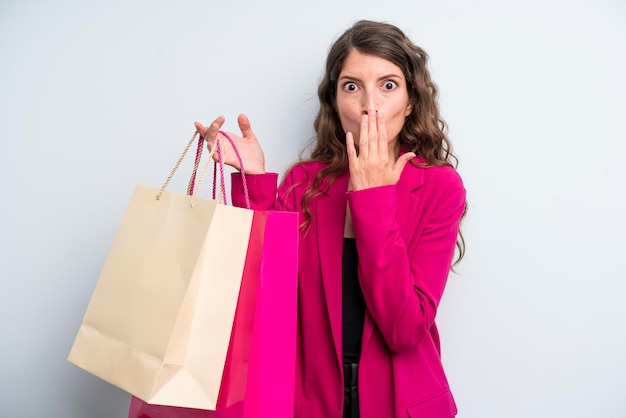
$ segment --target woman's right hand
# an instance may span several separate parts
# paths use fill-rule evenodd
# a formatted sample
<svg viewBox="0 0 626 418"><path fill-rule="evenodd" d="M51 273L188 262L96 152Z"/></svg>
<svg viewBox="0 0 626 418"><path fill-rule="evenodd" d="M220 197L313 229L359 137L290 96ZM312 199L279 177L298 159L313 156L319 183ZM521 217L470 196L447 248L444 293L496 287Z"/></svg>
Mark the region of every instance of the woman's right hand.
<svg viewBox="0 0 626 418"><path fill-rule="evenodd" d="M235 144L243 162L244 170L246 174L265 174L264 157L262 149L256 137L251 128L250 123L246 115L242 114L238 118L238 122L242 136L227 132ZM239 160L231 145L230 141L221 134L219 132L225 121L224 116L220 116L207 127L199 122L195 122L194 124L198 132L207 142L208 149L212 150L215 145L218 135L221 137L221 152L224 163L233 167L241 171ZM219 155L215 151L213 157L216 161Z"/></svg>

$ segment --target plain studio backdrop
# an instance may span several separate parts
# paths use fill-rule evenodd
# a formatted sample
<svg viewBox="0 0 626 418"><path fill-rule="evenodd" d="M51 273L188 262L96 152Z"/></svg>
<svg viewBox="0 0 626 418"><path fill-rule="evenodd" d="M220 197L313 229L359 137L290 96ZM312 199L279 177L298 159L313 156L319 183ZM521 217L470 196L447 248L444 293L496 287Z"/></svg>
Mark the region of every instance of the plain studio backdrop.
<svg viewBox="0 0 626 418"><path fill-rule="evenodd" d="M462 418L626 417L626 276L624 156L626 152L626 3L620 0L474 1L218 1L54 1L4 0L0 2L0 172L4 187L0 204L0 417L122 418L126 414L129 395L68 363L66 358L135 184L161 185L192 132L194 119L207 123L223 113L227 130L237 131L236 115L247 112L265 150L268 170L283 173L312 135L312 123L317 107L316 91L329 45L356 20L365 18L395 23L430 54L432 76L440 88L441 109L460 160L459 170L467 186L470 211L464 226L468 255L450 280L438 314L444 363ZM182 193L191 163L189 159L171 189Z"/></svg>

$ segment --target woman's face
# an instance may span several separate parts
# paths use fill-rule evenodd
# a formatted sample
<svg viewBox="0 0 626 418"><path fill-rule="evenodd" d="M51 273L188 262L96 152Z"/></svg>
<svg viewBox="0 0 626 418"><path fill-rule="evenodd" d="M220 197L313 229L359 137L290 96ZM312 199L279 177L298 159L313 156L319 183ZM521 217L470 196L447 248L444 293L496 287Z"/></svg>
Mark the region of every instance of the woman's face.
<svg viewBox="0 0 626 418"><path fill-rule="evenodd" d="M339 75L337 89L336 105L341 124L345 133L352 132L357 146L360 132L360 123L362 115L371 110L382 111L386 127L389 147L390 151L397 152L398 136L402 129L406 118L412 111L405 78L400 68L388 60L372 55L365 54L353 49L349 54Z"/></svg>

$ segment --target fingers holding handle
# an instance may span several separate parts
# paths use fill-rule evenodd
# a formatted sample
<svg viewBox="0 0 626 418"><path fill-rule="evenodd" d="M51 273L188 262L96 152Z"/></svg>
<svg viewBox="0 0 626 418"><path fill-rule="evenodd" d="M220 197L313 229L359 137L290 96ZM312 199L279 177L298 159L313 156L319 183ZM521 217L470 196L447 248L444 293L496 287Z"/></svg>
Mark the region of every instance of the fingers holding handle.
<svg viewBox="0 0 626 418"><path fill-rule="evenodd" d="M246 115L242 114L238 118L238 122L242 136L229 132L227 133L237 148L242 159L246 174L261 174L265 173L264 158L264 154L252 129L249 120ZM224 116L219 116L207 127L198 122L194 123L197 130L202 137L206 140L209 150L213 149L218 136L225 121ZM222 136L221 146L220 147L224 163L238 170L241 170L239 159L232 146L229 140ZM219 158L216 152L213 159Z"/></svg>
<svg viewBox="0 0 626 418"><path fill-rule="evenodd" d="M208 127L199 122L194 122L196 129L202 138L207 142L209 150L211 150L216 140L220 130L224 123L226 119L222 116L218 116Z"/></svg>

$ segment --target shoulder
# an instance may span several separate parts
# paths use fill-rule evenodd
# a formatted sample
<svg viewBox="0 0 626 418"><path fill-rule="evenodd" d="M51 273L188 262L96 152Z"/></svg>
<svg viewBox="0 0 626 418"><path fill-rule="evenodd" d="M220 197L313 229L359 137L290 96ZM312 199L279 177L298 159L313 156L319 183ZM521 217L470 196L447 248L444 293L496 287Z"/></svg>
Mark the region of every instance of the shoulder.
<svg viewBox="0 0 626 418"><path fill-rule="evenodd" d="M462 179L459 173L452 166L432 166L423 168L425 183L427 182L436 186L443 186L455 188L464 188Z"/></svg>
<svg viewBox="0 0 626 418"><path fill-rule="evenodd" d="M432 166L424 165L424 160L418 157L412 161L417 164L409 163L406 165L399 183L403 189L407 189L412 192L417 192L423 195L427 195L433 198L437 196L442 197L445 195L455 195L464 200L466 192L461 176L453 166Z"/></svg>
<svg viewBox="0 0 626 418"><path fill-rule="evenodd" d="M424 158L418 156L406 165L402 176L405 177L408 182L419 183L423 183L426 185L430 185L439 187L448 185L463 188L463 182L460 175L454 167L447 165L441 165L435 166L431 165L427 165Z"/></svg>

